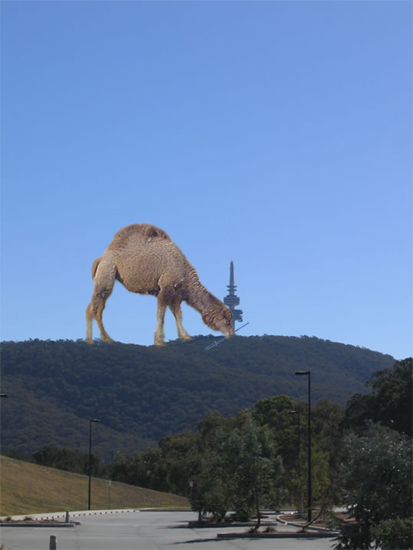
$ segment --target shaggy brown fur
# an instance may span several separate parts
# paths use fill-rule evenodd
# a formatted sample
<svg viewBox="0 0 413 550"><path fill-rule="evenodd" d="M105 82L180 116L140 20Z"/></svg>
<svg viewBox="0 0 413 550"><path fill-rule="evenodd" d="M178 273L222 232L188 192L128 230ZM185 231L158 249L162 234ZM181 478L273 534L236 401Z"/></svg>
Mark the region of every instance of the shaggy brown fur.
<svg viewBox="0 0 413 550"><path fill-rule="evenodd" d="M191 339L182 324L181 302L185 301L192 307L201 313L203 322L213 330L219 330L228 338L235 334L231 323L232 313L224 304L210 293L200 282L196 271L181 251L163 230L148 224L132 224L118 231L104 253L92 263L92 277L94 284L92 299L86 311L87 327L87 342L92 343L92 322L96 320L103 340L111 341L103 326L102 315L106 301L112 292L115 280L119 281L131 292L156 296L158 300L157 315L157 325L155 333L155 344L159 346L166 345L164 341L164 320L166 308L170 308L175 318L179 337L184 340Z"/></svg>

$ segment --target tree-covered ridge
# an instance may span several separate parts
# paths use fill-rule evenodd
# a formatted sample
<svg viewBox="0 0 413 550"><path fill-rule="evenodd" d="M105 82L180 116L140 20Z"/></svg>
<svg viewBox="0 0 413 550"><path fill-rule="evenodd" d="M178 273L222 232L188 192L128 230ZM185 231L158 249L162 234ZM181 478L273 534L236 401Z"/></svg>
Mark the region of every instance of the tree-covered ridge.
<svg viewBox="0 0 413 550"><path fill-rule="evenodd" d="M186 430L193 430L208 410L216 410L225 416L235 414L241 409L250 408L261 399L281 394L304 400L306 396L306 385L294 377L294 372L304 368L312 371L314 403L323 397L342 405L355 393L366 392L365 383L374 371L393 367L393 358L366 349L305 337L300 338L275 336L253 337L235 337L206 352L205 347L213 341L213 337L199 337L190 342L173 341L165 348L149 347L116 343L88 345L83 341L46 341L2 342L2 392L9 394L2 411L2 440L5 452L12 447L21 452L34 452L44 446L53 445L87 451L89 418L99 418L100 424L94 426L94 447L96 454L109 461L118 453L123 454L156 445L161 438Z"/></svg>

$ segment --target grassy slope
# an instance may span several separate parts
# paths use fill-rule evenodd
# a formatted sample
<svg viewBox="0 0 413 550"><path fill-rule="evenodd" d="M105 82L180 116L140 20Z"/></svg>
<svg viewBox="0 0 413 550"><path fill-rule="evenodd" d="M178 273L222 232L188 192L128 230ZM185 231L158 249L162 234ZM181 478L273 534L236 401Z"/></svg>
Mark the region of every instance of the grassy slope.
<svg viewBox="0 0 413 550"><path fill-rule="evenodd" d="M1 488L0 515L34 514L34 513L87 510L88 492L88 477L41 466L5 457L0 458ZM121 483L112 482L110 489L110 508L114 509L151 507L156 508L188 508L188 501L183 497L136 487ZM107 480L92 478L92 509L109 509L109 485Z"/></svg>

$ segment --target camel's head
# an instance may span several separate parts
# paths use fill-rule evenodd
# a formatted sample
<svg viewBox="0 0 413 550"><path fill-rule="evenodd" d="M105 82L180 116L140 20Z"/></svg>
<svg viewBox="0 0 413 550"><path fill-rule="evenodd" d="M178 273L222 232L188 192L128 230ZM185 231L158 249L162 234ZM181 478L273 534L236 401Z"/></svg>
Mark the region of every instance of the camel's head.
<svg viewBox="0 0 413 550"><path fill-rule="evenodd" d="M224 304L220 304L221 306L209 315L204 315L203 320L206 325L213 330L222 332L226 338L231 338L234 334L234 329L231 323L232 317L232 312Z"/></svg>

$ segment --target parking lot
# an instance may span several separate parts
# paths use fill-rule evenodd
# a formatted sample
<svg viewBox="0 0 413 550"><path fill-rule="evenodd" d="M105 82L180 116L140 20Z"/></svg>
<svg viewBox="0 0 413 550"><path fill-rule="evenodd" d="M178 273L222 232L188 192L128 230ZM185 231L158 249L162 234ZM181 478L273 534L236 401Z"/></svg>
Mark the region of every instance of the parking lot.
<svg viewBox="0 0 413 550"><path fill-rule="evenodd" d="M198 550L275 550L331 550L331 539L313 537L305 539L293 538L241 538L221 539L217 538L217 533L246 533L247 528L238 526L224 527L189 527L188 522L197 520L197 514L190 512L173 512L135 511L126 513L98 515L81 515L71 518L81 523L72 527L0 527L1 542L4 546L4 550L49 550L50 536L56 536L57 550L153 550L157 549L186 550L192 546ZM276 527L279 534L290 528L281 525Z"/></svg>

